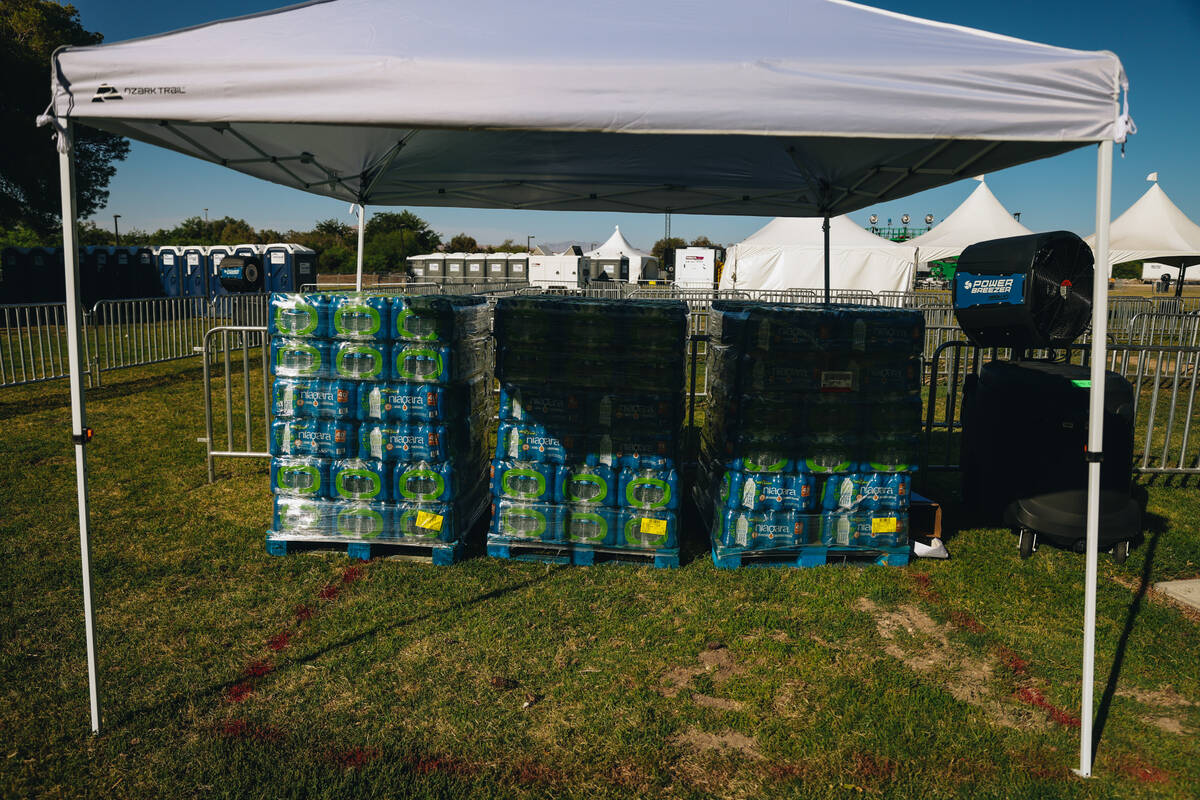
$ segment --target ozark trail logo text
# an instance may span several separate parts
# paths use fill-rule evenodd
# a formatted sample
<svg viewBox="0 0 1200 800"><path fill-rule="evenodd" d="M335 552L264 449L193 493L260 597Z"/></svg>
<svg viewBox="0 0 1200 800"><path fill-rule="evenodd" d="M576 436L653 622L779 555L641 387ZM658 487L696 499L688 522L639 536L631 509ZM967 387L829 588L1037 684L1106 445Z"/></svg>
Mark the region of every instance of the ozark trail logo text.
<svg viewBox="0 0 1200 800"><path fill-rule="evenodd" d="M183 86L146 86L118 88L107 84L100 84L91 102L102 102L122 100L126 96L153 95L178 95L187 94Z"/></svg>

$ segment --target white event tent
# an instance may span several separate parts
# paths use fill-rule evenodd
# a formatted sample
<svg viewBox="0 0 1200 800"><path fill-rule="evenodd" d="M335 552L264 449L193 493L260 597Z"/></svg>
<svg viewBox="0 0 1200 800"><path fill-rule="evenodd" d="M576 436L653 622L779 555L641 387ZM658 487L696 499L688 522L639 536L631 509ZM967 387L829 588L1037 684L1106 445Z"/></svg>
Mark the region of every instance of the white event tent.
<svg viewBox="0 0 1200 800"><path fill-rule="evenodd" d="M99 730L100 716L88 539L87 433L80 360L77 243L72 125L83 123L167 148L291 187L356 203L530 209L832 217L959 179L1098 144L1096 211L1099 261L1107 260L1113 146L1134 129L1121 97L1128 84L1120 60L1111 52L1061 48L832 0L745 0L735 7L715 0L695 0L687 6L687 30L695 41L721 41L720 48L662 48L680 29L678 5L611 0L602 12L574 3L409 0L321 0L127 42L59 49L51 60L51 105L40 121L57 129L60 156L71 390L93 730ZM1088 547L1084 596L1081 773L1090 775L1099 473L1097 460L1089 465ZM1094 295L1092 386L1103 386L1107 282L1099 279ZM1102 392L1091 390L1089 449L1100 453ZM579 28L605 44L602 56L559 34ZM497 48L495 42L538 41L538 48Z"/></svg>
<svg viewBox="0 0 1200 800"><path fill-rule="evenodd" d="M614 233L602 244L597 248L586 253L585 256L592 259L629 259L629 272L628 281L635 284L640 280L643 273L644 266L652 262L657 263L657 259L650 253L637 248L629 242L620 231L619 226L615 226Z"/></svg>
<svg viewBox="0 0 1200 800"><path fill-rule="evenodd" d="M1107 262L1111 273L1113 265L1138 260L1151 261L1177 268L1200 264L1200 226L1187 217L1170 199L1160 186L1154 173L1152 186L1126 211L1111 223ZM1098 251L1096 234L1084 239L1097 255L1098 265L1101 261Z"/></svg>
<svg viewBox="0 0 1200 800"><path fill-rule="evenodd" d="M780 217L773 220L747 238L728 249L719 289L781 289L822 287L824 280L825 258L823 220L815 217L802 218ZM871 233L843 215L830 218L830 284L832 289L866 289L874 291L905 291L911 289L914 269L912 250Z"/></svg>
<svg viewBox="0 0 1200 800"><path fill-rule="evenodd" d="M982 177L978 186L957 208L940 223L926 233L905 242L905 247L916 249L915 257L919 264L956 257L969 246L978 242L999 238L1027 235L1033 232L1016 220L996 198Z"/></svg>

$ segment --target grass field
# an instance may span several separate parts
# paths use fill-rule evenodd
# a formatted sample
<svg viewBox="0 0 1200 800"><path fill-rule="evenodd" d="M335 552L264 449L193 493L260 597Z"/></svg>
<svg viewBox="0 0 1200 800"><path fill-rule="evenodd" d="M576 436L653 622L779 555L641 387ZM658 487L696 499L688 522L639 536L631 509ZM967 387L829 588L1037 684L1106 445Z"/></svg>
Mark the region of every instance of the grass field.
<svg viewBox="0 0 1200 800"><path fill-rule="evenodd" d="M1150 581L1200 575L1200 497L1194 484L1150 487L1147 541L1122 568L1100 558L1096 703L1103 719L1095 779L1083 782L1068 771L1078 763L1083 558L1046 547L1023 563L1007 530L977 528L956 504L953 475L934 478L929 491L944 504L953 560L887 567L717 572L704 554L705 535L694 519L683 527L690 555L681 569L551 567L476 557L448 569L388 560L355 565L335 554L270 558L261 541L271 516L265 462L220 462L216 484L206 482L199 364L194 359L112 374L90 397L93 551L106 731L89 736L73 464L65 381L0 392L1 641L0 794L7 797L581 797L749 797L1192 798L1200 786L1200 616L1183 612L1146 589Z"/></svg>

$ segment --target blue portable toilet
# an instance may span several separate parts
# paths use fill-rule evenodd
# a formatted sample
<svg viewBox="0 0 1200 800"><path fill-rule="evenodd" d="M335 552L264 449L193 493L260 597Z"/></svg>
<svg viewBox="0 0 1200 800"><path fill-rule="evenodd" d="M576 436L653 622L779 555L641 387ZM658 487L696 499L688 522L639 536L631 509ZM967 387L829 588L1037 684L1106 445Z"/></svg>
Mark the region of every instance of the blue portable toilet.
<svg viewBox="0 0 1200 800"><path fill-rule="evenodd" d="M136 280L135 268L137 247L115 247L110 249L110 278L106 292L106 296L112 298L136 298L141 296Z"/></svg>
<svg viewBox="0 0 1200 800"><path fill-rule="evenodd" d="M255 244L241 244L233 247L232 255L244 257L261 257L265 248L261 245Z"/></svg>
<svg viewBox="0 0 1200 800"><path fill-rule="evenodd" d="M208 298L207 276L207 258L202 246L186 246L182 248L181 296Z"/></svg>
<svg viewBox="0 0 1200 800"><path fill-rule="evenodd" d="M317 263L315 250L293 243L276 243L267 245L263 249L264 282L268 292L298 292L305 284L315 284L317 280Z"/></svg>
<svg viewBox="0 0 1200 800"><path fill-rule="evenodd" d="M129 286L131 292L129 296L143 298L160 297L164 294L159 281L154 251L149 247L130 247Z"/></svg>
<svg viewBox="0 0 1200 800"><path fill-rule="evenodd" d="M172 245L153 248L154 252L159 283L164 297L177 297L182 296L182 248Z"/></svg>
<svg viewBox="0 0 1200 800"><path fill-rule="evenodd" d="M27 250L26 302L50 302L57 303L65 301L64 250L60 248L33 247Z"/></svg>
<svg viewBox="0 0 1200 800"><path fill-rule="evenodd" d="M208 286L210 298L230 293L220 282L220 265L224 258L233 254L233 248L225 245L208 246L206 250L208 277Z"/></svg>
<svg viewBox="0 0 1200 800"><path fill-rule="evenodd" d="M81 296L85 310L90 309L98 300L115 298L114 291L116 287L114 249L109 246L89 246L81 248L80 261L80 280Z"/></svg>
<svg viewBox="0 0 1200 800"><path fill-rule="evenodd" d="M28 252L27 248L7 247L0 251L0 305L11 305L29 302L29 285Z"/></svg>

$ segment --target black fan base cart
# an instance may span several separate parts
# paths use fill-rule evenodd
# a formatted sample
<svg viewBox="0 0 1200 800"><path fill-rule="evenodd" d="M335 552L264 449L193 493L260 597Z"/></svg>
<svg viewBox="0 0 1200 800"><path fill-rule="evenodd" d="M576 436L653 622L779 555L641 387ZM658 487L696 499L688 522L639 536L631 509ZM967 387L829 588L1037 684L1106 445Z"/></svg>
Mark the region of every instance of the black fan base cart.
<svg viewBox="0 0 1200 800"><path fill-rule="evenodd" d="M1086 552L1086 538L1080 532L1086 530L1087 498L1086 489L1044 494L1014 501L1005 508L1004 521L1017 533L1020 558L1028 558L1037 550L1039 541L1079 553ZM1133 548L1142 543L1141 514L1138 504L1125 492L1101 490L1099 502L1099 524L1098 549L1110 553L1115 563L1123 564Z"/></svg>
<svg viewBox="0 0 1200 800"><path fill-rule="evenodd" d="M963 401L963 492L965 500L992 519L1000 518L1017 533L1020 556L1028 558L1041 542L1082 553L1085 545L1088 470L1086 454L1090 371L1087 367L1048 361L990 362L966 382ZM1110 551L1119 564L1141 540L1141 507L1132 495L1133 387L1117 373L1105 372L1099 539L1100 550Z"/></svg>

